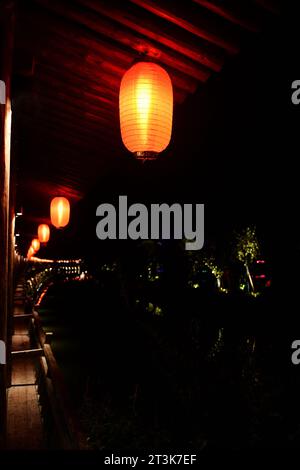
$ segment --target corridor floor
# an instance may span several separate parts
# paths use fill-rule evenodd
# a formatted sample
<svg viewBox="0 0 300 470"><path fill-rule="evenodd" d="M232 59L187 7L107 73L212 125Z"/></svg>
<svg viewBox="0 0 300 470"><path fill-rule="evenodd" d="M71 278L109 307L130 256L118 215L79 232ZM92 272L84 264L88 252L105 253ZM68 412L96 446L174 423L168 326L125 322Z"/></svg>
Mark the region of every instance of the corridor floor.
<svg viewBox="0 0 300 470"><path fill-rule="evenodd" d="M7 448L18 450L31 450L43 448L43 427L39 404L35 375L36 364L37 358L28 355L20 357L12 356L12 379L11 386L8 390L7 421ZM17 285L14 302L14 330L12 338L12 351L22 351L30 349L29 328L30 316L26 316L24 312L24 292L23 283Z"/></svg>

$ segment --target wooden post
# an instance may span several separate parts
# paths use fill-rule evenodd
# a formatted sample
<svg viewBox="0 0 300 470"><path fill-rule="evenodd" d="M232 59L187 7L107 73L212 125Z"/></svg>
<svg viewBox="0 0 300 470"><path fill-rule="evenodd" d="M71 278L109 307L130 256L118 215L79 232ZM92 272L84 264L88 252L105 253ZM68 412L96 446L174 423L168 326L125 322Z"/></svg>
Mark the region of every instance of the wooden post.
<svg viewBox="0 0 300 470"><path fill-rule="evenodd" d="M7 257L8 261L8 275L7 298L7 341L6 345L7 357L6 383L7 387L11 386L12 366L11 356L12 344L12 338L14 327L14 320L13 316L14 312L14 291L15 287L14 282L14 277L17 266L16 267L15 248L15 208L16 186L14 166L11 164L10 171L10 195L9 208L8 231L8 253ZM11 154L11 160L13 160L13 156Z"/></svg>
<svg viewBox="0 0 300 470"><path fill-rule="evenodd" d="M9 248L11 243L10 216L10 210L9 206L10 198L10 151L11 113L10 90L11 73L13 38L13 2L5 1L0 4L0 99L0 206L0 340L7 344L7 323L9 292ZM6 422L6 365L0 365L0 448L5 448Z"/></svg>

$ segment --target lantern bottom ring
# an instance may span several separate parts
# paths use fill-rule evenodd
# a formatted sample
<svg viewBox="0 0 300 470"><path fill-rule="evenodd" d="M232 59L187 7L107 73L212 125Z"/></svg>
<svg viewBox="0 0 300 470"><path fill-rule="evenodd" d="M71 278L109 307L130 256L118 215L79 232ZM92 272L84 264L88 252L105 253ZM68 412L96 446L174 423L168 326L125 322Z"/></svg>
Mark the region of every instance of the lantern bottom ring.
<svg viewBox="0 0 300 470"><path fill-rule="evenodd" d="M159 154L158 152L150 151L138 151L133 153L136 159L145 161L146 160L156 160Z"/></svg>

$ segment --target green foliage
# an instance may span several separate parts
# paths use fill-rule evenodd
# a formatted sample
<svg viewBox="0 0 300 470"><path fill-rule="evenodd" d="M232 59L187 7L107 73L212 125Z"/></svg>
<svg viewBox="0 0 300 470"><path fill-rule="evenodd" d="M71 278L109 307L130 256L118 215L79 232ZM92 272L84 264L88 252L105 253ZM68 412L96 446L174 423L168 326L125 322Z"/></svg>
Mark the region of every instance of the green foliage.
<svg viewBox="0 0 300 470"><path fill-rule="evenodd" d="M214 254L206 253L201 250L201 252L194 254L190 255L189 261L190 267L189 272L190 270L190 276L193 280L201 269L206 268L212 273L215 278L220 280L224 273L224 271L217 260Z"/></svg>
<svg viewBox="0 0 300 470"><path fill-rule="evenodd" d="M235 256L239 261L245 265L251 265L258 256L260 251L258 240L256 234L256 227L248 227L238 233L236 233L236 237Z"/></svg>
<svg viewBox="0 0 300 470"><path fill-rule="evenodd" d="M220 279L223 275L224 271L223 270L218 264L215 257L212 255L208 256L205 256L203 259L203 265L205 265L217 279Z"/></svg>

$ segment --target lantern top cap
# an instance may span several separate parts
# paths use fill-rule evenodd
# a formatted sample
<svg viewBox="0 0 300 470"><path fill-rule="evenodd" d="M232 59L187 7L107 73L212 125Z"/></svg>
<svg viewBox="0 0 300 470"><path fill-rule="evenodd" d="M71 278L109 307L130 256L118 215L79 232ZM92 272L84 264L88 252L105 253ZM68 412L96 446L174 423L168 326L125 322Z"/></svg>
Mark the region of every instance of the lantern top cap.
<svg viewBox="0 0 300 470"><path fill-rule="evenodd" d="M67 198L64 196L55 196L52 200L60 199L65 200L69 202Z"/></svg>
<svg viewBox="0 0 300 470"><path fill-rule="evenodd" d="M165 68L161 66L161 65L154 61L145 59L140 59L135 61L134 61L127 71L130 70L137 68L156 68L156 69L166 73L168 76L168 73Z"/></svg>
<svg viewBox="0 0 300 470"><path fill-rule="evenodd" d="M162 78L172 86L171 78L165 68L158 64L152 61L141 60L134 63L124 74L121 81L121 86L131 75L136 77L146 75L147 76L148 72L150 75L154 74L159 76Z"/></svg>

